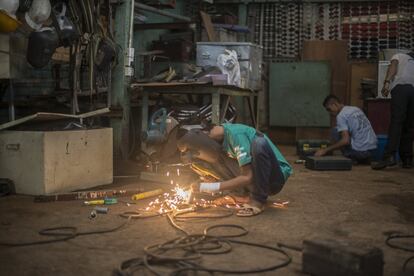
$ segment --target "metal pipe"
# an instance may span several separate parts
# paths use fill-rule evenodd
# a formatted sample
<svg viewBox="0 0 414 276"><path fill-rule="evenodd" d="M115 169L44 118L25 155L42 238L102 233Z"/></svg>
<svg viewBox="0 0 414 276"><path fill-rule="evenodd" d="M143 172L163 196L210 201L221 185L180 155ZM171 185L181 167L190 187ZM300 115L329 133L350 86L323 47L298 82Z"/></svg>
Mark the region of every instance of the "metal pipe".
<svg viewBox="0 0 414 276"><path fill-rule="evenodd" d="M134 23L134 10L135 9L131 8L131 12L130 17L131 18L129 28L128 48L132 48L133 46L133 41ZM131 6L133 6L140 3L135 3L135 0L131 0Z"/></svg>
<svg viewBox="0 0 414 276"><path fill-rule="evenodd" d="M175 14L157 9L147 5L140 3L135 3L135 5L134 5L136 9L139 9L154 13L168 17L180 20L187 22L191 22L191 18Z"/></svg>
<svg viewBox="0 0 414 276"><path fill-rule="evenodd" d="M14 97L14 91L13 86L12 79L10 79L9 86L9 119L10 121L14 121L15 119L15 114Z"/></svg>

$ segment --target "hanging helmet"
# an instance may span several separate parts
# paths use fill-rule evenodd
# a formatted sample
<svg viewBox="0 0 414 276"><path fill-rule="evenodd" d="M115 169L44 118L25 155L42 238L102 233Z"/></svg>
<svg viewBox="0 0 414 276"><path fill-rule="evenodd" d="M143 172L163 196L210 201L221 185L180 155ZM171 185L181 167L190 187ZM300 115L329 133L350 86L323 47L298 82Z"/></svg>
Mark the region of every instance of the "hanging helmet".
<svg viewBox="0 0 414 276"><path fill-rule="evenodd" d="M58 45L59 40L57 34L53 28L42 28L41 30L32 32L29 37L27 52L27 60L33 67L37 68L41 68L47 65L49 62Z"/></svg>

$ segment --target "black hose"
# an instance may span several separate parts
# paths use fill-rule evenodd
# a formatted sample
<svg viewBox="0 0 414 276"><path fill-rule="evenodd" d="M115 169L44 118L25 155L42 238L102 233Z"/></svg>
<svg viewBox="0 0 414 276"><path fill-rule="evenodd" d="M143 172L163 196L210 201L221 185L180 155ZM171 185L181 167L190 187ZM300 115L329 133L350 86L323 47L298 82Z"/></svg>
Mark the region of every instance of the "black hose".
<svg viewBox="0 0 414 276"><path fill-rule="evenodd" d="M210 226L204 229L203 234L190 234L182 227L177 224L175 220L176 215L170 212L167 217L172 226L182 232L184 235L165 242L164 243L151 245L144 248L144 256L141 258L135 258L124 261L121 265L119 270L114 270L112 275L130 275L139 270L146 269L157 275L165 275L165 272L160 272L159 267L170 270L170 275L178 275L185 272L194 271L202 271L212 273L221 273L236 274L257 273L275 270L287 266L291 261L291 257L281 248L245 241L230 239L247 235L248 231L242 226L234 224L222 224ZM225 254L231 252L234 244L238 244L273 251L285 257L281 262L266 267L251 269L226 269L211 267L206 267L194 262L201 259L203 255L214 255ZM123 218L128 218L125 222L113 228L83 232L79 232L76 227L68 226L48 228L39 231L39 235L54 237L53 239L38 241L16 243L8 242L0 242L0 246L7 246L14 247L46 244L65 241L84 235L104 234L117 231L124 227L134 218L142 218L160 216L160 214L155 213L148 215L138 212L126 212L119 215ZM221 228L230 229L236 229L240 231L239 233L216 235L212 234L213 230ZM219 217L217 214L209 217L206 213L205 218ZM228 213L222 212L221 217L227 217ZM177 215L183 218L183 212ZM413 259L410 258L405 265ZM185 219L192 218L190 216Z"/></svg>
<svg viewBox="0 0 414 276"><path fill-rule="evenodd" d="M405 246L398 244L393 243L392 240L406 239L410 238L414 238L414 235L410 234L404 234L394 233L389 235L388 235L385 242L389 247L401 250L408 252L414 252L414 248L412 247ZM406 271L408 264L414 259L414 255L405 260L405 261L402 268L403 271Z"/></svg>
<svg viewBox="0 0 414 276"><path fill-rule="evenodd" d="M119 230L125 226L131 221L129 217L128 220L113 228L107 229L90 231L82 232L78 232L78 228L70 226L66 226L50 228L42 229L38 233L43 236L58 237L56 238L47 240L24 242L17 243L11 242L0 242L0 246L17 247L36 245L40 245L58 242L61 242L76 238L76 237L81 236L89 235L102 234L114 232Z"/></svg>
<svg viewBox="0 0 414 276"><path fill-rule="evenodd" d="M169 275L180 275L188 271L199 272L237 274L248 274L265 272L275 270L287 266L291 261L291 257L281 248L251 242L229 239L244 236L249 233L243 226L234 224L222 224L210 226L204 229L203 234L191 234L176 223L176 218L184 219L199 218L201 216L184 216L192 211L177 214L171 213L167 214L168 220L172 226L185 235L160 244L151 245L144 248L144 256L141 258L130 259L122 263L119 270L114 270L113 275L131 275L135 272L144 268L147 269L156 275L166 275L165 269L171 268ZM201 259L203 255L214 255L230 253L233 249L233 244L237 244L269 250L273 251L285 257L283 261L266 267L250 269L224 269L212 267L206 267L194 262ZM212 234L213 230L221 228L232 229L236 229L240 231L239 233L216 235ZM218 217L217 214L212 216L205 214L204 218ZM229 213L221 213L222 217L227 217ZM162 273L160 268L164 268Z"/></svg>

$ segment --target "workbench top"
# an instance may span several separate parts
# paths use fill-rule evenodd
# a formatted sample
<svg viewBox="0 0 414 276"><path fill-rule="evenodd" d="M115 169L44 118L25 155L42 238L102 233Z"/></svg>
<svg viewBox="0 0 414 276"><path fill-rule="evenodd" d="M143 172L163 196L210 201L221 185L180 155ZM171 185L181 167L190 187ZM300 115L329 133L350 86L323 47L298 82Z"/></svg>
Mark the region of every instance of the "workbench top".
<svg viewBox="0 0 414 276"><path fill-rule="evenodd" d="M136 82L131 84L131 88L133 89L140 88L167 88L188 87L193 87L214 88L222 88L230 90L249 92L254 92L253 90L241 88L236 86L230 85L214 85L210 82L168 82L170 83L162 82L156 82L140 83L136 83Z"/></svg>

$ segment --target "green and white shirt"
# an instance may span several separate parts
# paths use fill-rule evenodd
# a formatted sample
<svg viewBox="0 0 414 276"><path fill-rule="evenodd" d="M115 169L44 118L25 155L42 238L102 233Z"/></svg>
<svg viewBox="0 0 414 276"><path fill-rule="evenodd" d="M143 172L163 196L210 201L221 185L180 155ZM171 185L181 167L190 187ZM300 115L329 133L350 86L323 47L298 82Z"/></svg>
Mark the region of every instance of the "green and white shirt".
<svg viewBox="0 0 414 276"><path fill-rule="evenodd" d="M234 124L226 123L221 125L224 129L224 134L223 147L224 151L228 154L228 156L237 160L240 167L251 163L252 158L251 155L251 145L253 141L256 137L256 129L242 124ZM263 135L269 144L279 163L282 172L286 181L288 177L292 174L292 168L275 145L272 142L267 135Z"/></svg>

